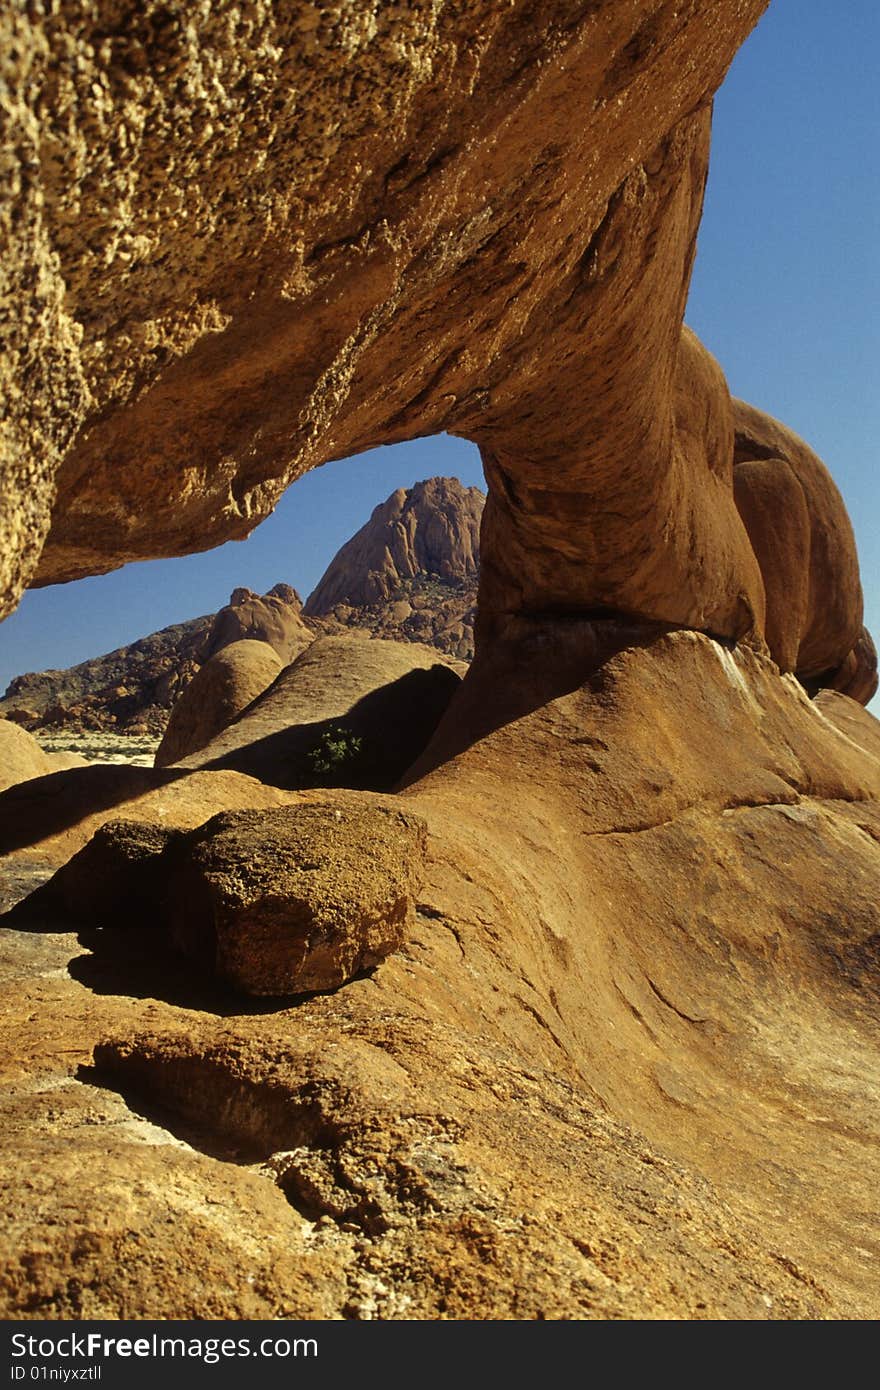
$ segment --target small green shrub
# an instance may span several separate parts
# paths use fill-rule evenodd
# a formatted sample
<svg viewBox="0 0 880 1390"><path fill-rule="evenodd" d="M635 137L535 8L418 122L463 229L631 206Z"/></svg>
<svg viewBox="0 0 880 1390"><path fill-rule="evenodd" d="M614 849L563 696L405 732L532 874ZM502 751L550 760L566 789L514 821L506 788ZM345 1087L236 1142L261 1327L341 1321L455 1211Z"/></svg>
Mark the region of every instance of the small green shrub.
<svg viewBox="0 0 880 1390"><path fill-rule="evenodd" d="M314 748L306 756L306 763L312 773L323 778L336 778L360 757L364 741L343 725L334 725L324 731Z"/></svg>

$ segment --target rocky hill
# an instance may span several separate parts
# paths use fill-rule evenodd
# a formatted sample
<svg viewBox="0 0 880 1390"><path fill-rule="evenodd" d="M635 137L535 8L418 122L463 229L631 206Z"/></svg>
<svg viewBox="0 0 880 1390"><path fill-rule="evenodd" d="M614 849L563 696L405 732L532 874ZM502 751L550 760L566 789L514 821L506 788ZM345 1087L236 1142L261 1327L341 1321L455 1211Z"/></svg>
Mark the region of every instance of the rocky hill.
<svg viewBox="0 0 880 1390"><path fill-rule="evenodd" d="M362 629L375 637L424 643L462 660L472 659L479 551L479 528L485 497L477 487L466 488L456 478L432 478L393 493L335 556L304 608L296 590L280 582L262 597L245 588L235 589L223 610L154 632L130 645L70 668L23 675L13 680L0 704L0 714L29 729L71 727L133 734L161 734L179 695L207 659L239 640L255 639L272 645L285 665L315 637Z"/></svg>
<svg viewBox="0 0 880 1390"><path fill-rule="evenodd" d="M410 489L398 489L373 511L369 521L340 549L305 605L306 616L325 616L340 604L352 607L374 604L395 597L401 584L429 575L449 584L476 580L479 561L479 531L485 496L477 487L465 488L458 479L437 477L420 482Z"/></svg>
<svg viewBox="0 0 880 1390"><path fill-rule="evenodd" d="M301 619L301 597L288 585L278 584L262 597L243 587L232 592L229 604L213 615L206 615L162 629L126 646L68 669L26 674L12 680L0 705L0 715L30 729L66 727L140 734L146 732L161 734L179 694L202 664L223 647L241 639L256 638L275 648L283 661L290 661L314 636Z"/></svg>
<svg viewBox="0 0 880 1390"><path fill-rule="evenodd" d="M369 521L340 549L305 605L304 616L327 633L358 627L377 637L426 643L460 659L469 660L473 657L473 633L479 561L479 536L485 496L477 487L464 487L458 479L436 477L397 491L373 511Z"/></svg>

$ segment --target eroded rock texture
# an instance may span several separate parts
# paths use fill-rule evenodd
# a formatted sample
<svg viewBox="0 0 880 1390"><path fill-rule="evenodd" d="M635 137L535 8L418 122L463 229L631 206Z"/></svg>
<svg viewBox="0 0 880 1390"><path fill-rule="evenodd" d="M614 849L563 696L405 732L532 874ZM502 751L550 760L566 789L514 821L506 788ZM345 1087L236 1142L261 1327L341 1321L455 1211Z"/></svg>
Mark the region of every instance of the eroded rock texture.
<svg viewBox="0 0 880 1390"><path fill-rule="evenodd" d="M59 915L0 933L3 1098L0 1298L9 1316L460 1318L873 1318L880 1301L869 1223L877 1195L877 978L880 752L877 721L844 695L826 691L814 702L764 658L685 632L521 621L508 628L498 669L476 657L461 718L440 731L425 774L391 804L428 823L426 875L406 939L370 976L288 1007L254 1011L161 948L155 927L76 935ZM259 785L230 773L135 769L103 816L194 826L222 802L255 805ZM0 830L23 846L5 865L24 875L82 843L82 814L60 834L56 796L30 783L0 796ZM351 792L290 795L345 816ZM499 668L508 702L487 721L486 681L496 690ZM60 775L83 785L98 768Z"/></svg>
<svg viewBox="0 0 880 1390"><path fill-rule="evenodd" d="M28 391L58 434L75 419L80 426L59 476L51 537L36 577L42 582L98 571L132 558L201 548L247 532L305 467L379 443L445 427L479 440L502 467L512 447L536 490L559 493L539 511L578 509L628 462L628 483L653 502L643 545L681 512L664 581L642 573L638 609L672 621L710 622L731 636L750 621L739 596L755 583L712 440L691 449L690 471L673 444L670 391L708 146L708 100L764 3L669 5L475 3L453 8L347 6L287 10L260 0L250 7L112 5L15 18L15 43L2 46L16 98L6 111L23 172L13 244L63 310L64 326L37 318L29 295L19 298L29 355L65 386L54 414L48 392ZM598 602L594 584L581 582L572 597ZM26 453L11 447L9 467L25 468ZM585 540L571 538L572 561L584 559ZM73 381L83 382L78 405L66 405ZM573 441L586 436L580 460L569 458ZM70 341L74 371L60 349Z"/></svg>
<svg viewBox="0 0 880 1390"><path fill-rule="evenodd" d="M301 602L295 590L282 582L262 597L243 587L232 592L229 603L215 614L192 619L150 634L122 648L67 669L25 674L14 679L0 702L0 714L30 729L63 726L126 732L145 730L163 733L170 712L202 665L230 644L253 640L272 647L281 662L290 661L315 635L301 620Z"/></svg>
<svg viewBox="0 0 880 1390"><path fill-rule="evenodd" d="M36 582L68 578L147 555L199 548L247 531L305 468L379 444L445 428L479 442L487 471L477 656L395 802L428 825L426 873L410 931L370 976L287 1009L252 1013L138 932L106 930L86 948L64 920L6 924L4 1147L0 1292L12 1317L872 1317L878 1310L877 1265L866 1224L877 1190L878 735L875 721L837 689L810 700L792 676L864 692L872 664L846 517L822 466L787 431L732 404L720 368L681 324L706 169L711 95L764 1L465 1L457 6L96 4L87 13L63 0L50 16L16 11L3 49L16 205L9 217L18 300L2 468L10 486L8 599L36 564L58 459L58 496ZM284 791L233 771L224 747L211 768L82 769L33 780L0 795L4 898L11 903L125 806L137 820L192 829L223 807L343 806L352 792ZM286 672L296 704L326 656L313 649ZM279 682L255 707L271 742Z"/></svg>
<svg viewBox="0 0 880 1390"><path fill-rule="evenodd" d="M447 581L476 581L479 565L479 532L485 497L478 488L464 488L456 478L432 478L407 489L400 488L374 510L369 521L339 551L306 603L306 617L326 616L336 605L359 606L391 598L406 581L428 576Z"/></svg>
<svg viewBox="0 0 880 1390"><path fill-rule="evenodd" d="M11 549L25 553L6 599L34 568L51 499L51 467L72 432L36 583L88 574L139 557L198 549L251 530L293 478L327 459L443 428L480 443L490 490L483 537L482 636L512 612L619 611L760 644L765 635L783 670L801 658L835 677L859 641L861 600L846 544L812 560L837 594L824 621L811 611L799 635L771 577L769 621L762 572L733 500L732 407L720 369L681 326L707 167L711 96L765 0L675 5L474 0L462 7L308 6L294 12L262 0L248 7L98 5L10 19L8 126L20 169L9 226L31 294L19 296L24 345L5 369L16 382L6 454ZM823 483L816 495L799 470L814 542L839 537L837 493ZM21 437L28 411L39 455ZM805 519L797 506L787 512L798 538ZM53 408L49 387L63 373Z"/></svg>

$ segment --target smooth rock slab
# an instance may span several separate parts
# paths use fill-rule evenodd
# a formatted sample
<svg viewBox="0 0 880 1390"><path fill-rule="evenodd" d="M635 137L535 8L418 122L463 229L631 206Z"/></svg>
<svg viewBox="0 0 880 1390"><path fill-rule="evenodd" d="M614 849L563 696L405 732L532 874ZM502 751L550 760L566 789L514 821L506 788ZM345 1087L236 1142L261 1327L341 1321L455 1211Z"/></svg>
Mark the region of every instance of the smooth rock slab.
<svg viewBox="0 0 880 1390"><path fill-rule="evenodd" d="M415 894L422 880L426 847L426 824L420 817L391 805L371 805L353 799L273 811L223 813L176 846L167 897L173 940L185 954L211 966L233 987L249 994L273 996L333 989L378 963L401 944L413 919Z"/></svg>

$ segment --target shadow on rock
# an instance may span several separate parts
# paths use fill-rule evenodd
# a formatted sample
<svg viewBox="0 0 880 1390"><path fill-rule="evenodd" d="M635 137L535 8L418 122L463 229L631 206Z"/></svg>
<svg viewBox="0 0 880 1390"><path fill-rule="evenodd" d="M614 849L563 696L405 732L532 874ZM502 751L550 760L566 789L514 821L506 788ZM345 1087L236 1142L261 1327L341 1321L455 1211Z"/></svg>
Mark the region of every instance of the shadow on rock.
<svg viewBox="0 0 880 1390"><path fill-rule="evenodd" d="M0 795L0 855L7 854L63 832L97 813L120 806L146 793L168 785L187 775L178 768L160 770L123 765L101 765L64 770L14 785Z"/></svg>
<svg viewBox="0 0 880 1390"><path fill-rule="evenodd" d="M255 707L254 714L230 725L213 745L186 759L185 767L237 771L284 790L324 787L339 787L380 792L390 790L425 749L462 681L448 666L438 664L428 669L415 669L358 699L347 711L321 720L276 728L266 733L259 732L263 712Z"/></svg>
<svg viewBox="0 0 880 1390"><path fill-rule="evenodd" d="M188 960L176 950L168 933L161 930L135 928L122 933L96 928L81 931L76 938L87 952L70 960L68 971L72 978L96 994L158 1000L168 1004L219 1017L254 1016L292 1009L307 999L308 995L248 998Z"/></svg>

